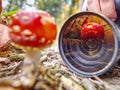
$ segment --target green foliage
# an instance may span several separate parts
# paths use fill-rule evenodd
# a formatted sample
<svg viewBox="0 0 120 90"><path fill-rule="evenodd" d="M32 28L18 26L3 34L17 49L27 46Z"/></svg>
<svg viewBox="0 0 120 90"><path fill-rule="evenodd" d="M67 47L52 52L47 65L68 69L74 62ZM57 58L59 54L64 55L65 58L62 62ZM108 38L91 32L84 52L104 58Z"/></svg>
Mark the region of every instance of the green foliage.
<svg viewBox="0 0 120 90"><path fill-rule="evenodd" d="M4 8L3 9L3 13L6 12L8 12L22 9L25 3L25 0L8 0L9 4ZM3 2L4 2L4 1L3 0Z"/></svg>
<svg viewBox="0 0 120 90"><path fill-rule="evenodd" d="M38 9L41 9L46 11L55 17L59 16L62 11L63 7L62 8L62 4L68 1L70 0L64 0L64 1L63 3L63 0L46 0L42 1L44 0L39 0L36 6L37 6Z"/></svg>
<svg viewBox="0 0 120 90"><path fill-rule="evenodd" d="M30 7L28 8L35 7L36 9L40 9L46 11L52 15L54 18L55 16L55 19L59 27L60 27L60 26L64 21L64 20L70 16L70 15L75 13L79 11L80 1L81 0L35 0L35 3L33 4L28 4L27 1L31 2L30 1L32 0L8 0L9 4L3 9L3 14L5 15L9 15L15 13L15 12L23 9L27 9L26 6Z"/></svg>
<svg viewBox="0 0 120 90"><path fill-rule="evenodd" d="M11 16L17 13L19 10L13 10L15 11L6 12L1 14L1 16L6 16L4 17L8 16Z"/></svg>

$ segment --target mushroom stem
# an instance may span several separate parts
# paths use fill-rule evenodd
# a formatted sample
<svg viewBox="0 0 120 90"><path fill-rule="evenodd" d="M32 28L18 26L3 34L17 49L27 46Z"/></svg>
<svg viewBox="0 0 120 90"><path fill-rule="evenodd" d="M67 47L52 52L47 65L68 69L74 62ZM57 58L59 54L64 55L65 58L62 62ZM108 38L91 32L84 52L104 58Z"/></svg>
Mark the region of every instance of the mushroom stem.
<svg viewBox="0 0 120 90"><path fill-rule="evenodd" d="M39 64L40 56L40 50L32 50L30 51L26 51L23 63L22 73L26 75L26 74L34 72L37 72L38 70L39 65L40 63Z"/></svg>
<svg viewBox="0 0 120 90"><path fill-rule="evenodd" d="M20 77L21 83L22 81L24 86L32 87L34 84L38 75L39 75L39 62L38 64L40 57L40 51L36 50L38 51L34 51L30 50L32 51L27 51L25 54L25 55L23 63L22 72L22 76Z"/></svg>
<svg viewBox="0 0 120 90"><path fill-rule="evenodd" d="M25 56L24 64L37 64L39 62L40 58L40 50L33 50L29 51L26 51Z"/></svg>

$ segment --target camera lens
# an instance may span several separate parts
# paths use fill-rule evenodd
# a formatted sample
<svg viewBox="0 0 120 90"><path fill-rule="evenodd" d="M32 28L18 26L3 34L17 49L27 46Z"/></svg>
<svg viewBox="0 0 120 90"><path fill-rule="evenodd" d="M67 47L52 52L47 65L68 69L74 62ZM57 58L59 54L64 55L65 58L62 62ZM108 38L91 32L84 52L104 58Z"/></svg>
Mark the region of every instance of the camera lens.
<svg viewBox="0 0 120 90"><path fill-rule="evenodd" d="M74 72L80 75L86 76L90 77L95 74L97 75L101 75L102 74L112 66L113 65L109 65L115 60L115 56L117 55L117 49L118 47L116 43L117 43L117 39L116 38L115 33L113 30L112 24L110 23L101 16L94 13L87 12L81 14L81 13L74 15L67 20L64 24L61 30L59 38L59 45L60 53L63 59L63 60L70 69Z"/></svg>

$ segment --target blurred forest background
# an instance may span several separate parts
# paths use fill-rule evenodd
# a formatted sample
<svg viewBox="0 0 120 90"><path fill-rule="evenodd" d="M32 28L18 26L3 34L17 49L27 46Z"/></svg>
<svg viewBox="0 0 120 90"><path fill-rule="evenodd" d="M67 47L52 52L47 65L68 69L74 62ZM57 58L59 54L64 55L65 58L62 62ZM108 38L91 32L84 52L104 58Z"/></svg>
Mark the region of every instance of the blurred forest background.
<svg viewBox="0 0 120 90"><path fill-rule="evenodd" d="M54 15L58 28L58 32L61 26L67 18L73 14L74 14L80 11L80 4L81 0L1 0L3 1L2 4L3 9L2 14L7 15L12 14L20 10L32 10L37 9L46 11L52 15L53 17Z"/></svg>

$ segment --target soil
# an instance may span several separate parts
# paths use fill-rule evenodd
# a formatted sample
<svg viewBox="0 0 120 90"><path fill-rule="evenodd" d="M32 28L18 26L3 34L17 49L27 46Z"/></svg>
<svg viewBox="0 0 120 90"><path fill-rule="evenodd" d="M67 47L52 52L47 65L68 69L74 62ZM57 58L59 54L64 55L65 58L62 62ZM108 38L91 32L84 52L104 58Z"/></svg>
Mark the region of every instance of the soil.
<svg viewBox="0 0 120 90"><path fill-rule="evenodd" d="M24 77L25 76L21 76L21 68L20 68L24 59L24 52L11 46L11 44L6 44L6 46L4 46L3 50L0 51L2 54L0 60L0 90L120 90L120 67L119 62L115 65L107 72L105 74L98 77L99 76L95 76L92 78L87 78L79 76L69 70L69 69L64 63L59 52L57 44L52 45L52 47L46 49L41 52L41 57L39 62L38 60L39 66L39 70L37 71L36 69L34 72L36 74L33 74L33 71L28 75L31 75L30 78L24 78ZM19 78L22 77L23 77L23 81ZM5 48L6 47L8 48Z"/></svg>

